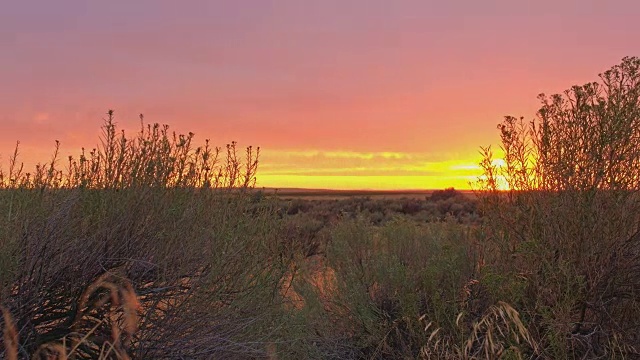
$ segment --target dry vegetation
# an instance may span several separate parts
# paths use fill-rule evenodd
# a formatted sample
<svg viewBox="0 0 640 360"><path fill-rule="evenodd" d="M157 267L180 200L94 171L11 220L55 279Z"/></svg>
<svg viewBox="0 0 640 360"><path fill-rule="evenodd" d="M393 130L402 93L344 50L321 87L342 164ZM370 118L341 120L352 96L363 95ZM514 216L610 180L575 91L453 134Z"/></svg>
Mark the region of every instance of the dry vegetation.
<svg viewBox="0 0 640 360"><path fill-rule="evenodd" d="M506 166L496 167L490 149L484 149L484 171L474 198L449 188L421 198L375 199L364 197L321 200L285 200L253 189L259 156L252 147L238 155L235 142L222 149L192 145L193 135L176 135L159 125L144 126L132 139L117 131L110 111L99 146L60 167L57 156L28 174L20 167L17 152L9 159L9 170L0 174L0 270L3 341L0 350L3 358L66 359L186 359L249 358L386 359L409 358L442 359L635 359L640 352L640 59L627 58L601 76L601 82L572 88L562 95L541 96L542 106L534 122L508 117L499 126Z"/></svg>
<svg viewBox="0 0 640 360"><path fill-rule="evenodd" d="M0 194L0 222L2 303L13 317L20 357L55 352L62 357L88 358L105 357L157 358L165 356L179 358L219 357L223 354L262 354L266 343L278 340L279 308L274 297L286 267L287 249L277 242L273 217L268 204L258 208L250 208L250 197L247 191L253 184L257 161L255 152L248 147L243 159L236 155L235 143L221 149L191 146L192 134L186 136L169 134L167 128L156 125L144 126L138 135L131 139L117 133L111 112L105 124L101 145L87 155L83 154L77 159L70 158L66 170L59 170L55 159L30 174L23 173L14 155L7 173L2 174Z"/></svg>
<svg viewBox="0 0 640 360"><path fill-rule="evenodd" d="M625 58L622 63L600 75L601 82L572 87L562 95L540 96L542 106L538 113L538 120L527 124L521 119L509 117L499 126L505 157L505 166L499 169L492 165L490 150L486 149L483 164L487 176L483 182L486 236L482 240L486 275L500 280L502 289L485 289L519 310L543 350L542 354L549 358L637 358L640 354L640 139L640 58ZM511 190L504 194L495 190L501 181Z"/></svg>

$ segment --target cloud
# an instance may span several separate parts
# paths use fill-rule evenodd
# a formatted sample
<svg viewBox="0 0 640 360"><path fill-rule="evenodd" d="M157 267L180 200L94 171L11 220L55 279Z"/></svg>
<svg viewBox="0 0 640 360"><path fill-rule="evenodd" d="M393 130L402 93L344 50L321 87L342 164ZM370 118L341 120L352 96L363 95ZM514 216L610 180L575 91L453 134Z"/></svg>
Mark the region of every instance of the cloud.
<svg viewBox="0 0 640 360"><path fill-rule="evenodd" d="M33 123L40 125L48 122L50 118L50 114L46 112L38 112L40 113L36 113L33 118Z"/></svg>
<svg viewBox="0 0 640 360"><path fill-rule="evenodd" d="M479 175L480 169L476 164L478 159L460 159L456 160L442 159L442 154L437 154L390 152L369 152L335 151L309 150L305 151L271 151L263 154L260 172L262 176L317 176L321 177L334 176L420 176L437 177L462 176L466 177Z"/></svg>
<svg viewBox="0 0 640 360"><path fill-rule="evenodd" d="M442 189L448 187L454 187L458 189L469 189L469 183L477 179L477 177L453 176L325 176L317 177L319 176L259 175L257 181L258 187L297 188L330 189L365 189L388 190L415 189Z"/></svg>

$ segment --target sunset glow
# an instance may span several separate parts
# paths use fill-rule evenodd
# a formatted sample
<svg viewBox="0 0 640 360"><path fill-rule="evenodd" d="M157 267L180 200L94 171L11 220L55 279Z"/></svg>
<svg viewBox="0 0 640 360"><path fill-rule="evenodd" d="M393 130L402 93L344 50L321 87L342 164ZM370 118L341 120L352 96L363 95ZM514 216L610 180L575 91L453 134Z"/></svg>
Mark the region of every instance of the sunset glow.
<svg viewBox="0 0 640 360"><path fill-rule="evenodd" d="M0 14L0 39L3 49L0 59L0 162L5 169L16 141L20 139L22 158L27 164L48 159L56 139L62 143L62 155L77 155L81 147L92 148L99 142L99 127L107 109L115 109L118 125L134 132L141 112L149 122L167 123L177 132L195 132L198 144L208 138L219 147L235 139L240 146L253 145L263 149L257 186L340 189L432 189L450 187L465 189L480 175L478 146L496 145L499 138L495 126L506 114L533 118L538 107L537 93L557 93L573 85L597 80L597 74L618 63L623 56L640 55L640 3L631 0L599 1L453 1L449 2L361 0L345 1L176 1L158 0L95 2L64 0L55 2L35 1L7 3Z"/></svg>
<svg viewBox="0 0 640 360"><path fill-rule="evenodd" d="M289 151L265 152L259 180L261 186L270 187L314 188L323 189L379 189L383 190L404 189L424 189L426 184L430 184L430 188L443 188L447 187L468 188L470 181L475 181L479 172L479 166L475 164L476 159L470 156L467 164L460 158L453 160L432 160L428 154L420 154L384 152L378 153L351 152Z"/></svg>

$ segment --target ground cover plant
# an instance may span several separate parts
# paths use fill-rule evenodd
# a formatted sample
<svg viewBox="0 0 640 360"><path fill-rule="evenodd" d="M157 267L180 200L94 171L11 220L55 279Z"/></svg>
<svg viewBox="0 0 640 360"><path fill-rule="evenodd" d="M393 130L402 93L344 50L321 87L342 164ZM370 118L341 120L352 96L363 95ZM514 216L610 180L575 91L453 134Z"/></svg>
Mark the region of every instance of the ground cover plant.
<svg viewBox="0 0 640 360"><path fill-rule="evenodd" d="M601 81L573 87L560 95L540 96L542 105L534 121L508 116L498 127L504 159L496 161L490 148L482 148L484 176L479 177L473 197L448 188L420 198L375 199L359 196L337 199L286 199L254 189L259 154L255 148L239 153L234 142L222 149L193 145L194 134L178 135L159 125L145 125L132 139L117 131L111 111L105 121L100 145L76 158L58 159L57 148L53 159L29 173L20 167L17 153L10 157L8 170L0 173L0 269L3 342L0 350L6 359L26 358L315 359L636 359L640 352L640 59L627 58L599 77Z"/></svg>
<svg viewBox="0 0 640 360"><path fill-rule="evenodd" d="M450 188L443 190L435 190L430 195L424 196L379 197L375 196L355 196L325 199L321 197L309 199L303 196L297 196L281 197L282 209L289 215L308 214L315 218L330 221L337 215L344 217L354 217L359 214L371 219L372 223L380 225L387 222L395 217L406 217L419 222L429 222L440 221L451 218L461 223L478 223L479 217L476 196L471 193L467 193Z"/></svg>

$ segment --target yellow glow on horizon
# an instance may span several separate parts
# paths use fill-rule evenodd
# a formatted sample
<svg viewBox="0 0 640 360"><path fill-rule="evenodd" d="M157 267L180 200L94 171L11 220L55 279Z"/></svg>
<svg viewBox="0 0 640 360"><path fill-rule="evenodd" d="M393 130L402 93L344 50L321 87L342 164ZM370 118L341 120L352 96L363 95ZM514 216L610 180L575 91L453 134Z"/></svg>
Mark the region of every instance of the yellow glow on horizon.
<svg viewBox="0 0 640 360"><path fill-rule="evenodd" d="M427 176L330 176L278 175L258 175L257 187L278 188L298 188L321 189L350 190L418 190L441 189L452 187L463 190L471 189L470 182L473 182L478 178L473 176L443 176L439 177Z"/></svg>
<svg viewBox="0 0 640 360"><path fill-rule="evenodd" d="M274 150L264 153L257 177L257 186L273 188L302 188L354 190L359 189L384 190L401 190L440 189L450 187L469 190L481 174L479 163L480 159L471 155L450 154L449 155L422 153L383 152L330 151L314 150L299 151Z"/></svg>
<svg viewBox="0 0 640 360"><path fill-rule="evenodd" d="M451 187L458 189L470 189L482 173L479 163L480 157L473 154L444 154L389 152L327 151L319 150L290 151L286 150L273 150L264 153L257 177L257 186L272 188L304 188L350 190L364 189L375 190L414 190L441 189Z"/></svg>

